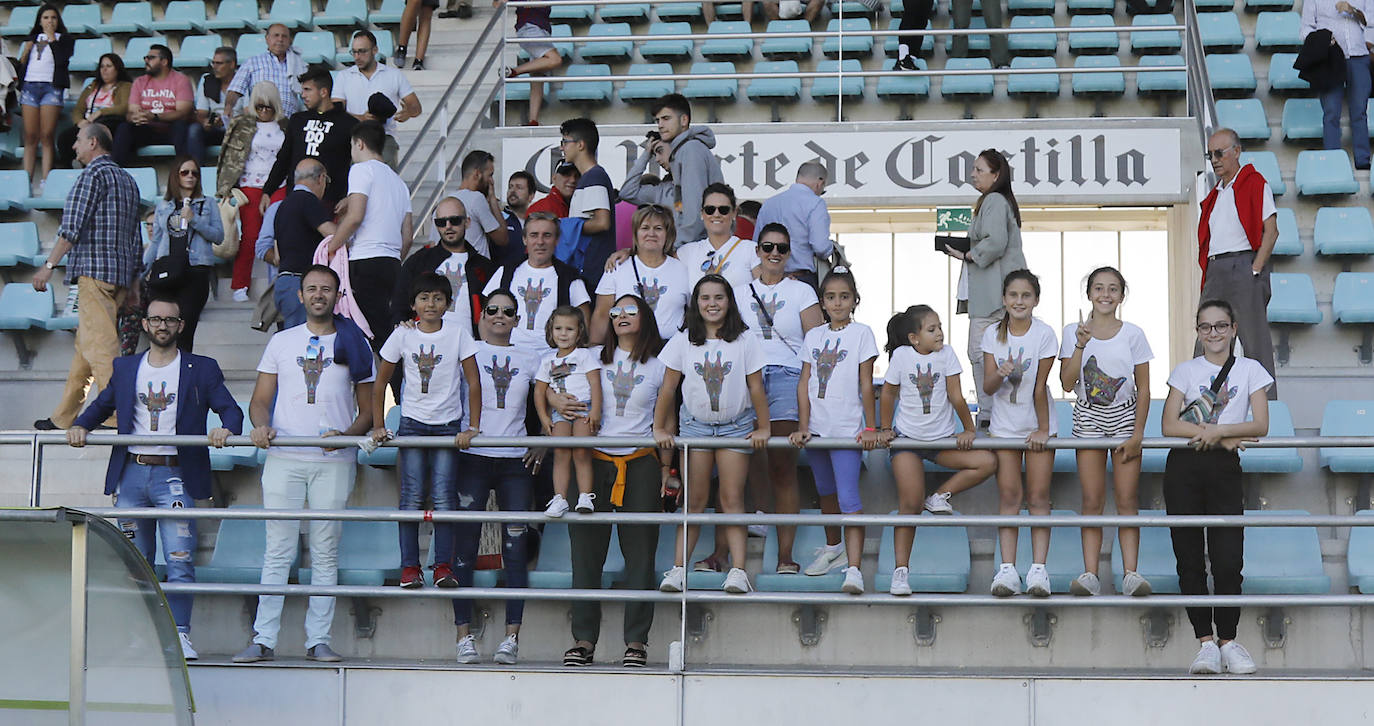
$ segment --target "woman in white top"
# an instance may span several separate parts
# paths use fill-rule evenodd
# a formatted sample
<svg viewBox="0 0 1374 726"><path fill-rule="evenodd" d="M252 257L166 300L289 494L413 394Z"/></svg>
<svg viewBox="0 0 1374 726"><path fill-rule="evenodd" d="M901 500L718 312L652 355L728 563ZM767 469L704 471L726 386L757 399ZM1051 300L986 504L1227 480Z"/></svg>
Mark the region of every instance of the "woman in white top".
<svg viewBox="0 0 1374 726"><path fill-rule="evenodd" d="M602 343L609 328L609 312L615 300L621 296L632 295L640 297L654 313L660 335L666 341L680 329L690 288L686 267L667 250L676 233L671 213L659 205L645 205L636 210L631 223L634 239L630 258L602 276L596 288L596 304L591 331L593 343Z"/></svg>
<svg viewBox="0 0 1374 726"><path fill-rule="evenodd" d="M1233 309L1223 300L1202 301L1196 316L1197 332L1205 354L1177 366L1168 378L1169 390L1162 416L1162 435L1188 438L1192 449L1171 449L1167 459L1163 487L1167 514L1242 515L1244 507L1239 452L1245 444L1269 433L1267 390L1274 380L1256 360L1234 356L1233 348L1237 331ZM1182 595L1208 594L1208 569L1214 595L1241 595L1244 540L1242 527L1178 527L1170 530ZM1189 607L1187 613L1201 647L1189 670L1192 674L1253 673L1257 668L1245 648L1235 641L1240 608Z"/></svg>
<svg viewBox="0 0 1374 726"><path fill-rule="evenodd" d="M737 210L735 193L731 187L723 183L713 183L706 187L703 194L702 219L707 232L705 239L680 246L677 251L678 258L686 266L689 284L693 285L707 274L721 275L734 288L755 278L753 269L758 263L753 241L741 239L733 234Z"/></svg>
<svg viewBox="0 0 1374 726"><path fill-rule="evenodd" d="M68 64L74 48L74 40L65 27L58 6L45 3L40 8L31 30L20 51L20 94L24 131L24 168L31 180L34 196L39 196L44 182L54 163L56 126L65 101L65 92L69 85ZM38 152L41 147L42 162L38 172Z"/></svg>
<svg viewBox="0 0 1374 726"><path fill-rule="evenodd" d="M1066 325L1062 335L1060 380L1065 392L1074 391L1077 397L1073 409L1073 436L1080 438L1126 438L1126 442L1112 451L1113 476L1117 513L1130 516L1138 512L1138 487L1141 462L1141 447L1149 406L1149 361L1153 356L1142 329L1117 318L1117 311L1126 293L1126 281L1114 267L1100 267L1087 277L1087 294L1093 309L1087 321ZM1104 508L1108 451L1080 449L1075 453L1083 495L1081 512L1085 515L1102 515ZM1101 593L1097 572L1101 549L1102 529L1094 527L1081 528L1084 571L1071 585L1072 594L1088 596ZM1136 571L1140 536L1138 528L1120 527L1118 533L1124 569L1123 594L1143 596L1151 593L1150 583Z"/></svg>
<svg viewBox="0 0 1374 726"><path fill-rule="evenodd" d="M241 104L240 113L234 118L226 132L217 170L217 196L221 199L230 199L233 189L238 188L248 200L239 209L241 240L233 266L231 288L236 301L246 301L251 278L255 244L260 232L263 218L260 205L262 189L285 139L286 118L281 111L281 97L276 86L269 81L260 81L253 86L248 104ZM291 190L284 185L272 199L277 202Z"/></svg>

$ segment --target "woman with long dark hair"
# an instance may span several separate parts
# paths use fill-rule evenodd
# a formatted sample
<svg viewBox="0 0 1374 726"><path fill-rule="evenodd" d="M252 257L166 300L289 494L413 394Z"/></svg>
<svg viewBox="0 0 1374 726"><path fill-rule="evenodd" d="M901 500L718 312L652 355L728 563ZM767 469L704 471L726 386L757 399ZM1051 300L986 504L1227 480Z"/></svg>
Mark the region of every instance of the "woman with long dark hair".
<svg viewBox="0 0 1374 726"><path fill-rule="evenodd" d="M201 184L201 170L197 161L189 155L178 155L169 169L164 199L155 209L150 244L144 256L144 266L149 272L149 287L154 293L175 297L179 304L184 327L177 343L181 351L192 352L198 319L206 303L214 277L215 257L212 246L222 241L224 233L218 207L213 198L205 196Z"/></svg>
<svg viewBox="0 0 1374 726"><path fill-rule="evenodd" d="M40 7L31 30L20 51L20 96L24 128L24 168L30 179L33 195L39 196L47 175L54 165L56 128L69 83L68 64L74 48L74 39L63 23L58 6L46 3ZM41 168L37 159L40 147L42 152Z"/></svg>
<svg viewBox="0 0 1374 726"><path fill-rule="evenodd" d="M105 53L99 59L96 78L83 89L72 112L73 125L66 128L58 134L56 144L57 168L70 168L75 158L74 144L81 129L92 123L101 123L111 131L123 120L127 112L132 83L121 57L113 53Z"/></svg>

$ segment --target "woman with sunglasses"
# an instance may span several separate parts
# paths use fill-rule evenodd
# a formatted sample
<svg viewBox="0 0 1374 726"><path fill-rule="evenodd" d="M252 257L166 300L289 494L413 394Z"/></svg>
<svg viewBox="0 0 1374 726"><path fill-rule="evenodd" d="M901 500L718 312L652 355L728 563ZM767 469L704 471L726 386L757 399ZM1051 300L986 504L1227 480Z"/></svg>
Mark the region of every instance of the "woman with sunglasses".
<svg viewBox="0 0 1374 726"><path fill-rule="evenodd" d="M680 329L690 288L687 270L683 263L668 251L675 236L675 226L670 212L660 205L645 205L636 211L631 220L634 240L629 260L601 277L596 290L596 303L591 332L593 343L601 343L612 326L608 326L608 312L617 298L624 295L634 295L643 299L655 315L659 334L665 341Z"/></svg>
<svg viewBox="0 0 1374 726"><path fill-rule="evenodd" d="M704 276L710 274L721 275L734 288L746 283L755 278L753 269L758 263L753 241L739 238L733 234L737 208L735 193L731 187L723 183L713 183L706 187L703 194L702 219L707 232L705 239L683 245L677 249L677 255L686 267L689 285L693 285Z"/></svg>
<svg viewBox="0 0 1374 726"><path fill-rule="evenodd" d="M192 352L198 319L206 303L214 277L215 256L212 247L223 240L224 232L218 208L213 198L206 197L202 189L199 163L189 155L178 155L169 169L164 200L155 208L150 245L144 255L144 269L150 271L149 287L153 292L175 297L180 307L183 326L177 347L186 352Z"/></svg>
<svg viewBox="0 0 1374 726"><path fill-rule="evenodd" d="M235 302L247 302L252 270L254 246L260 233L263 217L260 204L264 184L271 171L284 140L287 120L281 112L280 95L275 84L262 80L253 86L248 103L242 105L240 113L234 118L226 132L217 168L217 197L228 200L234 188L239 189L248 200L239 207L241 235L237 256L234 260L231 286ZM284 186L272 196L272 201L280 201L289 190Z"/></svg>

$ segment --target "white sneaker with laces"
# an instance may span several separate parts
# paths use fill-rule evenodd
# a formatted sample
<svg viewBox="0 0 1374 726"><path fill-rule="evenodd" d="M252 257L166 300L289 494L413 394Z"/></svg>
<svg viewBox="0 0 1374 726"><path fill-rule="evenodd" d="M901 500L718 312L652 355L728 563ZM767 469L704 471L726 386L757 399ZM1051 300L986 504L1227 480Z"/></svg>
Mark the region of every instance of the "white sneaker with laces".
<svg viewBox="0 0 1374 726"><path fill-rule="evenodd" d="M1033 564L1029 570L1026 577L1026 590L1028 594L1034 597L1049 597L1051 593L1051 586L1049 577L1046 569L1043 564Z"/></svg>
<svg viewBox="0 0 1374 726"><path fill-rule="evenodd" d="M555 494L548 504L544 512L546 517L555 518L562 517L570 509L567 500L561 495Z"/></svg>
<svg viewBox="0 0 1374 726"><path fill-rule="evenodd" d="M906 567L898 567L893 570L889 591L891 595L898 596L907 596L913 594L909 582L909 569Z"/></svg>
<svg viewBox="0 0 1374 726"><path fill-rule="evenodd" d="M1235 674L1252 674L1257 671L1257 667L1249 653L1242 645L1235 641L1231 641L1220 647L1219 654L1221 665L1224 672Z"/></svg>
<svg viewBox="0 0 1374 726"><path fill-rule="evenodd" d="M854 595L862 595L865 590L863 575L859 567L850 566L845 568L845 577L841 589L843 592Z"/></svg>
<svg viewBox="0 0 1374 726"><path fill-rule="evenodd" d="M1101 588L1099 578L1094 573L1084 572L1071 583L1070 590L1073 595L1078 596L1095 596L1101 594Z"/></svg>
<svg viewBox="0 0 1374 726"><path fill-rule="evenodd" d="M244 289L236 289L233 291L232 298L234 302L238 302L240 303L249 301L249 295L248 291L245 287Z"/></svg>
<svg viewBox="0 0 1374 726"><path fill-rule="evenodd" d="M1123 577L1123 594L1135 597L1144 597L1152 594L1152 586L1148 580L1134 571L1127 571Z"/></svg>
<svg viewBox="0 0 1374 726"><path fill-rule="evenodd" d="M924 508L934 514L953 514L953 509L949 502L953 494L945 492L936 492L925 499Z"/></svg>
<svg viewBox="0 0 1374 726"><path fill-rule="evenodd" d="M1008 597L1021 594L1021 578L1014 564L1003 563L1000 567L991 584L991 593L998 597Z"/></svg>
<svg viewBox="0 0 1374 726"><path fill-rule="evenodd" d="M686 569L682 566L675 566L664 573L664 576L659 586L659 590L663 592L682 592L685 587Z"/></svg>
<svg viewBox="0 0 1374 726"><path fill-rule="evenodd" d="M189 661L198 659L198 654L190 641L188 633L184 632L179 632L179 640L184 659Z"/></svg>
<svg viewBox="0 0 1374 726"><path fill-rule="evenodd" d="M494 655L493 661L498 664L509 665L513 665L517 664L518 648L517 636L514 634L508 634L499 646Z"/></svg>
<svg viewBox="0 0 1374 726"><path fill-rule="evenodd" d="M1189 674L1209 675L1222 673L1221 655L1220 650L1214 641L1208 641L1203 643L1189 669Z"/></svg>
<svg viewBox="0 0 1374 726"><path fill-rule="evenodd" d="M727 574L723 586L723 591L732 594L743 594L751 592L753 588L750 583L746 572L740 568L732 568Z"/></svg>
<svg viewBox="0 0 1374 726"><path fill-rule="evenodd" d="M816 549L814 560L803 569L805 575L812 576L819 576L824 575L843 564L846 554L842 542L834 545L828 545Z"/></svg>
<svg viewBox="0 0 1374 726"><path fill-rule="evenodd" d="M479 662L480 658L475 645L475 637L471 635L467 635L458 641L456 646L457 656L457 662L460 664L474 664Z"/></svg>
<svg viewBox="0 0 1374 726"><path fill-rule="evenodd" d="M594 504L595 494L591 493L579 493L577 503L575 509L578 513L585 514L593 513L595 511ZM564 507L566 512L566 499Z"/></svg>

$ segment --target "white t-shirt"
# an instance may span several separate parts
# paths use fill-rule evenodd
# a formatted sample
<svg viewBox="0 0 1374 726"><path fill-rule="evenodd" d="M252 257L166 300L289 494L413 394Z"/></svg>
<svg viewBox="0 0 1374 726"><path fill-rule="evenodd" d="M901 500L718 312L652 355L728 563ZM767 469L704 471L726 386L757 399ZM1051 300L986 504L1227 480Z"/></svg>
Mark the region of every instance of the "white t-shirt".
<svg viewBox="0 0 1374 726"><path fill-rule="evenodd" d="M415 92L402 70L389 65L378 63L370 80L355 65L337 73L332 93L333 97L343 99L347 113L360 115L368 112L368 100L373 93L381 92L400 110L402 99ZM394 118L388 118L384 127L387 134L396 135L398 125Z"/></svg>
<svg viewBox="0 0 1374 726"><path fill-rule="evenodd" d="M177 395L179 388L181 357L179 352L170 363L161 367L151 365L146 354L141 358L136 376L136 392L133 422L133 433L137 435L157 434L162 435L176 435ZM128 452L134 454L159 455L174 455L178 452L174 446L130 446Z"/></svg>
<svg viewBox="0 0 1374 726"><path fill-rule="evenodd" d="M25 81L50 83L54 80L55 68L54 52L51 44L41 48L38 43L34 42L31 47L28 62L25 68ZM51 43L61 39L61 33L55 34L53 38L48 38L47 33L39 33L36 39L45 40Z"/></svg>
<svg viewBox="0 0 1374 726"><path fill-rule="evenodd" d="M402 245L402 227L406 215L411 213L410 194L403 180L384 162L374 159L351 165L348 178L348 194L362 194L367 196L366 213L355 234L349 252L349 260L383 257L399 258Z"/></svg>
<svg viewBox="0 0 1374 726"><path fill-rule="evenodd" d="M271 423L279 435L315 437L329 430L343 431L353 423L358 409L348 365L334 360L335 333L319 337L312 343L313 335L305 323L272 335L256 370L277 376L277 394ZM290 447L272 447L267 455L310 461L343 461L355 459L355 453L348 447L330 453L318 448ZM373 375L362 382L375 380Z"/></svg>
<svg viewBox="0 0 1374 726"><path fill-rule="evenodd" d="M807 333L802 346L806 362L812 367L808 382L810 408L809 432L818 436L852 438L861 432L865 424L859 386L859 366L864 362L876 358L879 352L872 329L860 323L852 322L840 331L832 331L829 325L818 326Z"/></svg>
<svg viewBox="0 0 1374 726"><path fill-rule="evenodd" d="M1273 383L1273 378L1257 361L1242 356L1237 357L1223 384L1214 395L1211 391L1212 382L1223 366L1209 362L1203 355L1178 365L1168 377L1168 386L1182 394L1185 408L1200 397L1205 395L1214 402L1209 423L1225 425L1242 423L1251 418L1250 397L1254 392L1264 390Z"/></svg>
<svg viewBox="0 0 1374 726"><path fill-rule="evenodd" d="M459 189L452 192L453 196L462 202L469 218L465 234L465 238L471 248L479 254L490 259L492 258L491 249L487 234L505 226L505 221L493 215L486 196L475 190Z"/></svg>
<svg viewBox="0 0 1374 726"><path fill-rule="evenodd" d="M962 368L954 349L948 344L928 354L918 353L913 346L905 345L892 352L884 383L899 386L899 396L893 426L900 436L920 441L928 441L953 436L957 429L957 417L948 396L948 378L962 374Z"/></svg>
<svg viewBox="0 0 1374 726"><path fill-rule="evenodd" d="M528 396L541 359L538 355L514 346L499 346L479 340L475 342L483 405L480 423L483 436L509 437L526 435L525 423ZM489 457L514 458L524 456L526 447L496 447L492 448L471 448L468 453Z"/></svg>
<svg viewBox="0 0 1374 726"><path fill-rule="evenodd" d="M752 407L746 377L761 370L765 364L763 353L758 344L745 333L732 342L708 338L702 346L695 346L689 342L687 331L675 335L665 346L658 357L667 368L681 372L683 378L682 393L685 407L692 417L701 422L711 424L732 422Z"/></svg>
<svg viewBox="0 0 1374 726"><path fill-rule="evenodd" d="M689 296L692 287L707 273L715 273L723 276L733 288L746 283L753 279L752 269L760 264L755 249L755 243L751 240L742 240L733 236L718 250L712 247L707 238L680 246L677 251L677 256L686 268L688 278Z"/></svg>
<svg viewBox="0 0 1374 726"><path fill-rule="evenodd" d="M552 265L542 268L531 267L527 260L518 266L511 281L511 291L515 294L518 311L521 317L520 324L512 330L512 343L542 356L547 354L550 349L547 343L545 332L547 322L557 306L558 281L555 269ZM569 305L578 306L591 302L585 284L580 278L572 282L569 289ZM504 275L504 268L498 268L482 294L487 295L499 288Z"/></svg>
<svg viewBox="0 0 1374 726"><path fill-rule="evenodd" d="M285 139L285 134L279 125L275 122L258 122L250 147L250 153L244 164L244 170L240 177L238 187L261 189L270 173Z"/></svg>
<svg viewBox="0 0 1374 726"><path fill-rule="evenodd" d="M758 280L736 287L734 291L737 303L751 334L758 339L763 349L766 365L776 365L799 369L802 362L802 343L804 336L800 313L819 302L815 291L805 283L785 277L779 283L769 286Z"/></svg>
<svg viewBox="0 0 1374 726"><path fill-rule="evenodd" d="M591 401L591 392L589 374L598 375L601 367L599 359L587 348L576 348L566 356L560 356L556 351L551 355L544 357L539 366L536 380L548 384L555 392L572 395L580 401Z"/></svg>
<svg viewBox="0 0 1374 726"><path fill-rule="evenodd" d="M1093 338L1086 344L1081 357L1081 366L1075 392L1079 400L1093 406L1104 406L1127 403L1136 397L1134 370L1136 365L1152 360L1153 355L1142 328L1124 321L1121 328L1112 338L1104 340ZM1064 328L1059 357L1066 360L1072 357L1077 342L1076 333L1078 323L1070 323Z"/></svg>
<svg viewBox="0 0 1374 726"><path fill-rule="evenodd" d="M1025 335L1017 336L1008 331L1005 343L998 340L998 325L987 327L982 339L981 351L992 354L998 366L1010 359L1016 367L1012 374L1005 378L993 398L989 432L993 437L1024 438L1039 428L1034 403L1034 387L1039 361L1048 358L1053 360L1058 352L1058 343L1052 328L1038 318L1033 318L1029 329ZM1048 414L1048 430L1051 436L1057 434L1056 417L1051 399ZM1045 394L1049 396L1048 383Z"/></svg>
<svg viewBox="0 0 1374 726"><path fill-rule="evenodd" d="M468 330L470 326L446 320L438 332L426 333L415 327L397 326L378 353L382 359L394 364L399 363L405 372L401 403L402 416L428 425L443 425L464 418L466 402L462 389L463 374L462 362L476 354L476 346Z"/></svg>
<svg viewBox="0 0 1374 726"><path fill-rule="evenodd" d="M446 277L452 286L453 302L449 309L444 316L445 322L456 322L470 328L473 318L471 307L471 296L467 283L466 270L469 253L465 252L453 253L436 267L435 272Z"/></svg>
<svg viewBox="0 0 1374 726"><path fill-rule="evenodd" d="M617 348L614 352L613 363L601 365L603 401L600 436L651 436L656 403L666 368L656 357L641 363L632 361L628 352ZM602 447L600 451L615 456L626 455L634 452L636 448ZM596 355L600 361L600 351Z"/></svg>
<svg viewBox="0 0 1374 726"><path fill-rule="evenodd" d="M653 310L660 334L666 340L676 334L680 328L684 317L687 301L691 294L686 267L678 258L667 257L659 267L651 267L637 256L618 265L610 274L603 274L595 291L598 296L605 295L612 296L612 304L623 295L632 294L642 297Z"/></svg>
<svg viewBox="0 0 1374 726"><path fill-rule="evenodd" d="M1208 254L1215 255L1230 252L1252 250L1240 220L1236 206L1233 185L1219 187L1217 198L1208 221L1209 229L1211 234ZM1266 181L1262 195L1261 221L1277 213L1271 189Z"/></svg>

